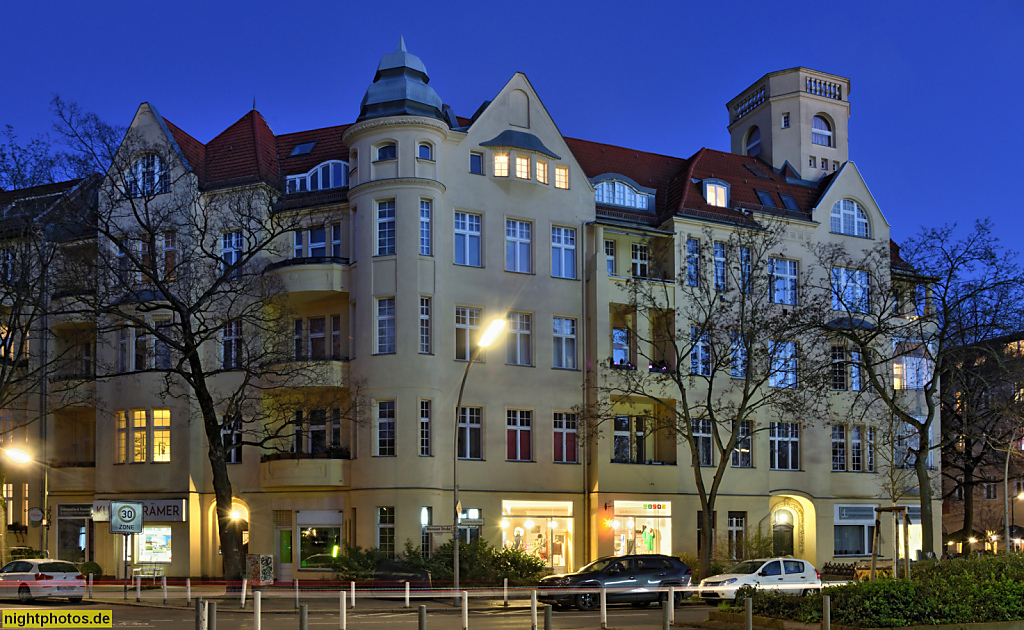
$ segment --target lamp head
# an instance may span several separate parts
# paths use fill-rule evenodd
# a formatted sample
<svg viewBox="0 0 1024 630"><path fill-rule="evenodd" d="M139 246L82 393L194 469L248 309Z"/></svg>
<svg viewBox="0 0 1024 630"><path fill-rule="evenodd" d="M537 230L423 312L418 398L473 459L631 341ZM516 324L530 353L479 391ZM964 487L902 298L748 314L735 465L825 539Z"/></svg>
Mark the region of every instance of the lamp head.
<svg viewBox="0 0 1024 630"><path fill-rule="evenodd" d="M4 453L12 460L21 464L26 464L32 461L31 455L26 451L16 448L4 449Z"/></svg>
<svg viewBox="0 0 1024 630"><path fill-rule="evenodd" d="M503 317L492 321L488 326L478 342L478 347L485 348L491 345L503 331L506 325L506 321Z"/></svg>

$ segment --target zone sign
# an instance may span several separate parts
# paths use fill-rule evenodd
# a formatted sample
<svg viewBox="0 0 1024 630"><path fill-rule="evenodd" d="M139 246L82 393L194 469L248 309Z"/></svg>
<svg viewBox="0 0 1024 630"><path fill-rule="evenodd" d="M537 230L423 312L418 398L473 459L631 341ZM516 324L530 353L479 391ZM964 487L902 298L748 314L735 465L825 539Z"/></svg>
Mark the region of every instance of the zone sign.
<svg viewBox="0 0 1024 630"><path fill-rule="evenodd" d="M123 534L142 533L143 529L143 504L140 502L127 502L111 501L110 506L110 532Z"/></svg>

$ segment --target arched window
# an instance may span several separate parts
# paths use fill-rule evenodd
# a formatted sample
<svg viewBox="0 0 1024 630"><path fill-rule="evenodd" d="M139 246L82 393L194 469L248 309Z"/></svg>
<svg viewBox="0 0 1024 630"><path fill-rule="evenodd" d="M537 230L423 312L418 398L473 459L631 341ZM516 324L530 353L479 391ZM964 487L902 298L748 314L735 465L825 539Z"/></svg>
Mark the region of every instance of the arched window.
<svg viewBox="0 0 1024 630"><path fill-rule="evenodd" d="M595 199L597 203L603 203L642 209L648 209L648 197L647 193L637 191L624 182L612 180L606 180L596 185Z"/></svg>
<svg viewBox="0 0 1024 630"><path fill-rule="evenodd" d="M160 156L155 154L147 154L136 159L132 164L128 175L127 190L129 197L143 197L167 192L168 185L166 167Z"/></svg>
<svg viewBox="0 0 1024 630"><path fill-rule="evenodd" d="M821 116L814 116L812 120L812 143L818 145L829 147L833 147L833 133L832 128L828 121Z"/></svg>
<svg viewBox="0 0 1024 630"><path fill-rule="evenodd" d="M433 160L433 155L432 146L428 143L421 143L418 145L417 156L418 158L428 160Z"/></svg>
<svg viewBox="0 0 1024 630"><path fill-rule="evenodd" d="M343 161L331 160L318 165L305 174L288 176L287 181L287 192L292 193L337 188L347 186L349 182L349 166Z"/></svg>
<svg viewBox="0 0 1024 630"><path fill-rule="evenodd" d="M761 151L761 135L758 127L754 126L750 130L748 134L745 150L745 154L751 157L755 157L759 155Z"/></svg>
<svg viewBox="0 0 1024 630"><path fill-rule="evenodd" d="M835 233L870 238L869 224L865 213L856 201L849 199L842 199L832 207L830 222L830 232Z"/></svg>
<svg viewBox="0 0 1024 630"><path fill-rule="evenodd" d="M377 161L390 160L394 160L397 156L397 146L393 143L387 143L377 148Z"/></svg>

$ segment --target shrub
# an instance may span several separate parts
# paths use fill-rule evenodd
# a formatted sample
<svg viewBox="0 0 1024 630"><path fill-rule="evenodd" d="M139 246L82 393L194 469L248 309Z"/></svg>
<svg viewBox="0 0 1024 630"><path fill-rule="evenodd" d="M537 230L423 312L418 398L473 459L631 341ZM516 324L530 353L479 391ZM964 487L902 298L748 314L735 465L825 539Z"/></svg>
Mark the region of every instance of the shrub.
<svg viewBox="0 0 1024 630"><path fill-rule="evenodd" d="M88 577L91 573L97 577L103 575L101 567L96 563L91 561L87 561L79 565L79 569L84 576Z"/></svg>

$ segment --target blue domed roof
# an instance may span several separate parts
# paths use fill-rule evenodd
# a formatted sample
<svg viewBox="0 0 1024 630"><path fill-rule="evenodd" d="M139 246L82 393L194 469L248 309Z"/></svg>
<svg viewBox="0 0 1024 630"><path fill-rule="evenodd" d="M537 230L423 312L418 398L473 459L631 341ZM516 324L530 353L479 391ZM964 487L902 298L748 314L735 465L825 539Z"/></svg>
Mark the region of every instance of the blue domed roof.
<svg viewBox="0 0 1024 630"><path fill-rule="evenodd" d="M426 68L420 59L406 50L404 38L400 38L397 50L383 56L378 66L373 82L368 88L361 103L360 112L357 121L391 116L404 115L427 116L444 121L442 101L433 88L428 86L429 79Z"/></svg>

